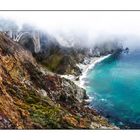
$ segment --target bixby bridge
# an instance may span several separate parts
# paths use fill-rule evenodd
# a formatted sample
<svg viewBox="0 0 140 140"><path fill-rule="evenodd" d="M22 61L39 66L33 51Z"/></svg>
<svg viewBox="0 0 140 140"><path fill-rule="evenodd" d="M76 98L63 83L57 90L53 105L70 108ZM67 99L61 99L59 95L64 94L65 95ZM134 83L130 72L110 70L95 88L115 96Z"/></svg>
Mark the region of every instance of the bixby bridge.
<svg viewBox="0 0 140 140"><path fill-rule="evenodd" d="M33 48L35 53L39 52L41 47L40 42L40 36L39 31L19 31L21 32L13 31L7 31L4 33L15 41L20 43L21 41L27 37L31 39L32 39L33 45L34 43L34 48Z"/></svg>

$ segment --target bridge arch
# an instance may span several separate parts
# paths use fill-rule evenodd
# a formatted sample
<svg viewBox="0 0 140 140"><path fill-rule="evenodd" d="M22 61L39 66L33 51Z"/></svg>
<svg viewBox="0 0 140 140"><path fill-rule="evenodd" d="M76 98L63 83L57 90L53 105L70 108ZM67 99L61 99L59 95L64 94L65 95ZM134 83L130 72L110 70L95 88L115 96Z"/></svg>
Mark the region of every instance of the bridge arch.
<svg viewBox="0 0 140 140"><path fill-rule="evenodd" d="M26 32L20 32L16 37L14 40L17 42L18 42L23 45L28 49L31 51L36 53L40 51L40 40L39 33L37 32L30 32L24 31Z"/></svg>

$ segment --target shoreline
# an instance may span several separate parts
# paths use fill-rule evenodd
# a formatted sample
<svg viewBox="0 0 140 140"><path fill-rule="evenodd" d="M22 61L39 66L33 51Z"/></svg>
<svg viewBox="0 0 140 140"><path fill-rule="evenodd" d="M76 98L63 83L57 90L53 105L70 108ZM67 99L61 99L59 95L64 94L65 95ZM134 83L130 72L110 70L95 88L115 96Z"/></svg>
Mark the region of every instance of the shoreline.
<svg viewBox="0 0 140 140"><path fill-rule="evenodd" d="M88 99L84 99L84 101L86 101L89 108L96 111L96 112L98 111L94 108L91 108L88 104L90 103L93 98L94 97L90 97L87 93L86 87L85 84L85 79L90 70L94 68L96 65L96 64L101 62L112 55L113 54L108 54L108 55L97 57L95 57L89 58L89 60L88 64L82 64L84 63L77 64L81 70L82 72L83 73L78 76L78 80L77 81L77 77L73 75L59 75L62 77L68 79L73 82L79 87L84 89L86 92L87 97L88 95ZM111 129L121 129L115 125L110 123L111 127ZM106 117L102 116L100 116L106 119L108 122L108 119ZM91 127L92 129L92 126Z"/></svg>
<svg viewBox="0 0 140 140"><path fill-rule="evenodd" d="M78 76L77 77L73 75L59 75L62 77L68 79L72 81L78 86L86 90L85 85L85 80L84 80L86 77L89 71L95 67L97 63L99 63L105 59L111 56L111 54L108 54L108 55L97 57L85 58L85 61L87 62L80 63L76 65L80 68L80 69L82 73Z"/></svg>
<svg viewBox="0 0 140 140"><path fill-rule="evenodd" d="M77 65L80 69L82 73L78 76L77 77L73 75L59 75L62 77L70 80L75 83L78 87L83 88L86 92L87 95L89 99L86 99L86 100L88 103L91 102L94 97L89 96L87 93L86 87L85 84L85 80L89 71L95 67L97 63L99 63L107 58L111 56L111 54L108 54L108 55L97 57L85 58L84 62L85 61L87 61L87 63L83 63L85 62L81 63L77 64Z"/></svg>
<svg viewBox="0 0 140 140"><path fill-rule="evenodd" d="M94 68L95 67L97 63L99 63L109 57L111 54L107 54L109 55L98 57L93 57L95 58L91 59L91 61L87 66L86 64L85 68L82 73L79 77L80 88L81 87L85 89L85 80L84 80L87 76L90 70Z"/></svg>

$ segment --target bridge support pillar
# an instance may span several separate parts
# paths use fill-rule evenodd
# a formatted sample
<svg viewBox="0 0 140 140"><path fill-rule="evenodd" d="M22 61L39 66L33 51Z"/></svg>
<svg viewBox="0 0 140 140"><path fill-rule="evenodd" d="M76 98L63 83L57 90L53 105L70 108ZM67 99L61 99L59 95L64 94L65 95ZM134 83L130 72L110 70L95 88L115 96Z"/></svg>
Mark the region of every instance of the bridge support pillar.
<svg viewBox="0 0 140 140"><path fill-rule="evenodd" d="M39 52L41 47L40 42L40 36L38 31L35 31L33 34L33 38L35 46L35 51L34 49L35 53L38 53Z"/></svg>

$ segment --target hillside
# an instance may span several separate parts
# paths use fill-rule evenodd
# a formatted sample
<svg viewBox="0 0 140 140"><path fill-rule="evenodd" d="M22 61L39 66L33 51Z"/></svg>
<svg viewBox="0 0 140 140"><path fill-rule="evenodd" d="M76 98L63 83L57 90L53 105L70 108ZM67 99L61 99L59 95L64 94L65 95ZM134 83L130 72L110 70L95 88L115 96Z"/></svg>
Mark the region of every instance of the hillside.
<svg viewBox="0 0 140 140"><path fill-rule="evenodd" d="M3 129L46 129L59 128L63 129L66 128L70 128L74 129L77 128L81 129L96 128L108 128L112 129L116 127L109 124L106 119L97 114L96 111L87 107L85 99L88 98L84 89L82 89L77 86L72 82L64 78L60 78L57 74L50 72L39 64L36 61L31 52L12 40L1 33L0 34L0 128Z"/></svg>

